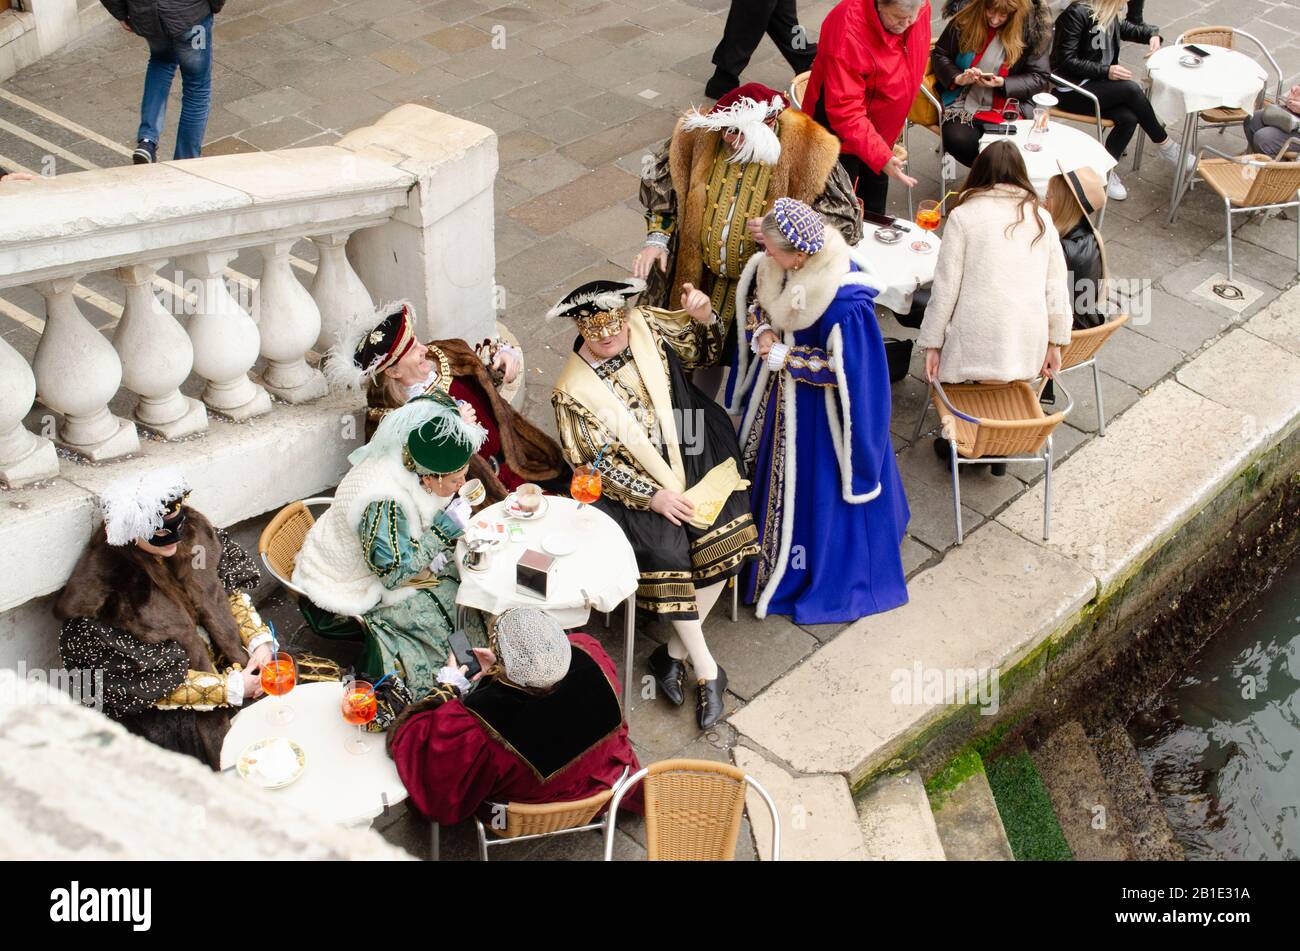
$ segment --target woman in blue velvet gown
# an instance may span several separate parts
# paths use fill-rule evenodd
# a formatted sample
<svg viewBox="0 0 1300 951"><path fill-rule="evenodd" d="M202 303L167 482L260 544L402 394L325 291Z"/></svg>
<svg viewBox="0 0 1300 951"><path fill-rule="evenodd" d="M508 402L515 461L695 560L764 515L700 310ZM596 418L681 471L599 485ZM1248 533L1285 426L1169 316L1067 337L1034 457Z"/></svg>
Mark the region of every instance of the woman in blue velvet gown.
<svg viewBox="0 0 1300 951"><path fill-rule="evenodd" d="M770 613L791 615L798 624L845 622L897 607L908 600L899 549L910 517L890 437L891 396L885 351L874 308L876 293L862 262L855 261L842 237L807 206L791 199L780 199L763 223L766 251L751 258L738 290L738 318L745 306L745 333L740 335L731 413L741 415L741 441L762 552L744 575L744 593L761 618Z"/></svg>

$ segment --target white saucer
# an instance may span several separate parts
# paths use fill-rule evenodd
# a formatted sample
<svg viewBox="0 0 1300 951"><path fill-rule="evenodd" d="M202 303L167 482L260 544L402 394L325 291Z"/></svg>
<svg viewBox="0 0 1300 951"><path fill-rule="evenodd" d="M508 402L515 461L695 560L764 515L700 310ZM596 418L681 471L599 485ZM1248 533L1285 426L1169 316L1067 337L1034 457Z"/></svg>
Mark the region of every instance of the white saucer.
<svg viewBox="0 0 1300 951"><path fill-rule="evenodd" d="M508 518L525 521L539 519L545 515L550 504L544 494L541 498L541 503L536 511L530 514L515 506L516 494L512 493L505 499L504 513Z"/></svg>
<svg viewBox="0 0 1300 951"><path fill-rule="evenodd" d="M546 535L541 542L543 550L548 554L558 557L569 555L577 550L577 544L575 538L567 532L556 531Z"/></svg>

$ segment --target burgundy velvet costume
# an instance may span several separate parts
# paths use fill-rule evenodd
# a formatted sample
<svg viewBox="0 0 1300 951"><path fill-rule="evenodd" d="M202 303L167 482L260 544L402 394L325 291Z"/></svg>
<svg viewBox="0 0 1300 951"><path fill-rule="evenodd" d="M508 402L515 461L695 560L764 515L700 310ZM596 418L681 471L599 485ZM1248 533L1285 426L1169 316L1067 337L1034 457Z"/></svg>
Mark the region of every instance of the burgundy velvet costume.
<svg viewBox="0 0 1300 951"><path fill-rule="evenodd" d="M628 767L634 774L640 767L629 740L626 720L620 717L616 728L545 779L522 756L511 749L460 699L452 699L402 718L389 741L389 751L414 806L428 818L442 824L452 825L470 818L485 801L542 803L582 799L610 788ZM582 652L597 664L617 705L619 688L615 665L596 640L582 633L568 635L574 650L574 665L562 684L574 675ZM639 813L642 808L639 784L619 806ZM593 697L593 707L607 698Z"/></svg>

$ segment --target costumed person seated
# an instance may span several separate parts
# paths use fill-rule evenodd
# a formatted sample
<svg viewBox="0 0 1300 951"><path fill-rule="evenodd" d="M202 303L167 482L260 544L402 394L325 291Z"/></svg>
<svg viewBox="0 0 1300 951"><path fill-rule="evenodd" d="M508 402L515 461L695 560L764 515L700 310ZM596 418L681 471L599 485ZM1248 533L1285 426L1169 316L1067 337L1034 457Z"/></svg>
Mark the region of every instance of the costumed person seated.
<svg viewBox="0 0 1300 951"><path fill-rule="evenodd" d="M814 206L854 245L862 237L862 218L851 180L839 163L840 141L805 114L790 107L781 93L759 83L748 83L726 94L705 114L695 109L685 115L655 155L653 169L643 179L639 196L646 210L647 242L633 263L633 277L647 280L646 303L671 309L688 283L709 293L714 311L722 317L724 339L731 330L736 282L750 257L758 250L756 226L777 198L790 195ZM704 384L716 391L721 372Z"/></svg>
<svg viewBox="0 0 1300 951"><path fill-rule="evenodd" d="M673 704L682 705L688 656L697 682L697 719L701 729L714 725L724 712L725 671L713 660L701 626L726 583L756 551L754 528L738 467L739 448L727 413L690 382L686 371L715 363L722 341L722 329L707 295L687 283L681 293L682 311L628 306L627 299L644 288L642 281L591 281L568 294L547 316L573 318L581 335L556 384L552 399L564 456L575 466L599 461L603 495L593 504L619 524L633 549L640 573L636 606L672 623L672 640L652 653L649 664L663 695Z"/></svg>
<svg viewBox="0 0 1300 951"><path fill-rule="evenodd" d="M55 616L62 621L59 646L63 666L71 672L98 672L104 713L137 734L169 750L192 755L217 769L231 710L260 695L259 667L271 658L273 634L257 614L248 593L257 586L261 574L250 556L224 532L185 504L189 488L180 471L167 466L128 476L107 485L100 498L105 532L95 533L54 606Z"/></svg>
<svg viewBox="0 0 1300 951"><path fill-rule="evenodd" d="M297 558L292 579L316 606L334 614L359 617L374 641L381 669L357 672L371 677L396 670L411 698L420 699L436 686L436 675L448 653L448 639L456 627L458 576L453 551L471 516L470 504L455 493L465 482L470 459L484 440L483 428L462 418L453 398L438 390L389 413L381 420L371 441L348 456L353 467L335 490L333 505L310 527ZM468 611L465 632L479 645L485 643L481 618Z"/></svg>
<svg viewBox="0 0 1300 951"><path fill-rule="evenodd" d="M566 491L571 474L555 441L513 409L498 391L498 386L515 380L523 363L520 350L498 340L486 340L475 349L457 338L423 344L416 338L414 314L408 302L397 302L354 317L343 327L324 367L332 384L353 389L365 387L367 399L366 435L369 439L384 414L408 402L411 398L438 390L450 394L462 407L467 420L481 424L486 432L484 443L470 463L469 477L481 479L491 502L499 501L522 483L533 482L558 493Z"/></svg>
<svg viewBox="0 0 1300 951"><path fill-rule="evenodd" d="M763 223L766 250L752 261L741 281L741 294L754 290L746 334L738 341L737 368L749 396L731 409L743 413L741 440L762 552L746 572L744 592L760 618L772 613L792 615L797 624L841 623L894 608L908 601L900 548L910 515L890 438L891 396L886 355L874 308L875 288L838 233L805 204L783 198Z"/></svg>
<svg viewBox="0 0 1300 951"><path fill-rule="evenodd" d="M425 700L407 707L388 736L388 751L416 808L432 821L452 826L479 812L486 826L494 826L502 817L483 812L485 803L547 803L583 799L611 789L627 769L635 773L640 767L630 742L619 698L615 665L596 640L582 633L566 634L559 624L540 609L524 608L508 610L492 622L488 649L474 650L482 671L468 683L465 668L453 654L439 674L439 686ZM639 799L631 805L639 812Z"/></svg>

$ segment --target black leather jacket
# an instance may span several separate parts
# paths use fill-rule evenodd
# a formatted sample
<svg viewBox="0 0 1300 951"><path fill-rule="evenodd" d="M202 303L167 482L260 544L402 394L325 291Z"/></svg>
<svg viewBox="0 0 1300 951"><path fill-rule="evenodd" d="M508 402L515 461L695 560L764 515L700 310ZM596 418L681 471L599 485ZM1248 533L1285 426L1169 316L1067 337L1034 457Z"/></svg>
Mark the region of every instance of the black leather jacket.
<svg viewBox="0 0 1300 951"><path fill-rule="evenodd" d="M136 34L146 39L179 38L209 15L219 13L227 0L99 0L114 18L128 23Z"/></svg>
<svg viewBox="0 0 1300 951"><path fill-rule="evenodd" d="M1105 296L1100 289L1103 272L1100 246L1095 233L1086 221L1080 221L1072 230L1060 238L1067 270L1070 274L1070 287L1074 329L1085 329L1098 326L1106 321L1106 315L1102 312Z"/></svg>
<svg viewBox="0 0 1300 951"><path fill-rule="evenodd" d="M1024 28L1025 49L1019 59L1010 66L1002 90L995 90L1006 98L1014 98L1027 104L1035 93L1048 91L1050 70L1049 57L1052 27L1047 0L1033 0ZM935 76L936 96L953 89L953 81L962 70L957 66L956 61L961 52L959 32L954 23L949 22L936 42L931 55L931 66ZM944 16L950 18L966 6L969 0L951 0L943 9Z"/></svg>
<svg viewBox="0 0 1300 951"><path fill-rule="evenodd" d="M1109 61L1103 62L1103 50L1094 44L1096 25L1090 7L1084 2L1077 0L1062 11L1055 23L1051 62L1053 72L1075 83L1090 79L1107 79L1110 66L1119 62L1118 43L1112 49ZM1151 24L1138 25L1122 18L1117 21L1119 37L1125 41L1146 43L1159 33L1159 28Z"/></svg>

